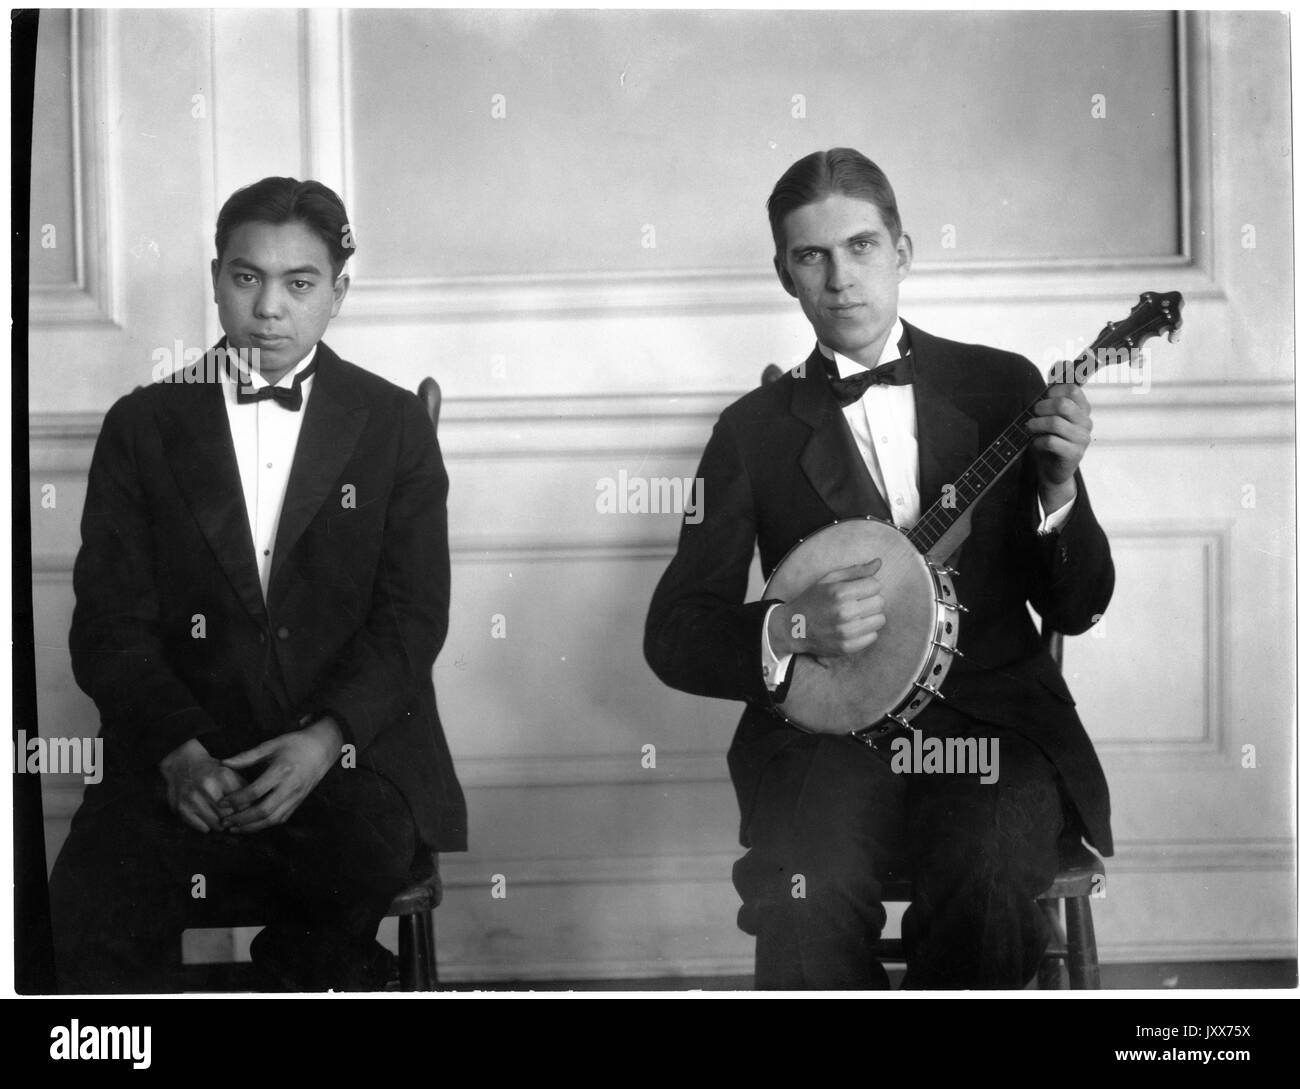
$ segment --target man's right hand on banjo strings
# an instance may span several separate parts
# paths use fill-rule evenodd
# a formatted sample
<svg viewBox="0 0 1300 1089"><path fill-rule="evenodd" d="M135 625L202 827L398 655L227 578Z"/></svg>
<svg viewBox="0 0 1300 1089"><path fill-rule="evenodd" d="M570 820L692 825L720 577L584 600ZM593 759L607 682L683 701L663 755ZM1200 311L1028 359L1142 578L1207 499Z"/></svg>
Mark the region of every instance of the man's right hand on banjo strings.
<svg viewBox="0 0 1300 1089"><path fill-rule="evenodd" d="M875 642L885 622L884 605L880 582L875 578L882 561L874 559L868 562L831 571L792 600L774 609L769 619L768 634L773 652L779 657L794 654L833 657L860 652Z"/></svg>

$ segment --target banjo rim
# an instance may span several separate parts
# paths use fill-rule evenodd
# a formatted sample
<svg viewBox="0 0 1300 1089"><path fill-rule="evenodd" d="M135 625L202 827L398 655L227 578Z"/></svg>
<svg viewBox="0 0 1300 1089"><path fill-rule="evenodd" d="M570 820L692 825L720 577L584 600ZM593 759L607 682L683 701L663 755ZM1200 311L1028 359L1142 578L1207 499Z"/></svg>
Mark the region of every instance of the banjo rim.
<svg viewBox="0 0 1300 1089"><path fill-rule="evenodd" d="M771 588L782 568L795 553L813 538L847 524L862 522L885 526L907 539L929 574L934 595L934 633L928 653L918 665L916 676L908 684L905 695L878 719L851 730L817 728L800 723L781 705L772 700L767 708L784 722L803 732L853 737L872 748L900 731L914 729L910 722L936 697L942 698L938 690L948 675L954 660L961 653L956 650L961 610L949 568L935 563L912 543L905 530L888 520L869 515L857 515L833 520L801 538L787 550L764 583L761 600L770 600ZM930 672L936 664L942 665L942 677L937 679Z"/></svg>
<svg viewBox="0 0 1300 1089"><path fill-rule="evenodd" d="M808 541L841 525L853 522L874 522L891 527L906 535L895 523L870 515L859 515L834 520L822 526L796 541L773 567L771 574L765 581L760 600L768 600L771 586L781 568L792 555Z"/></svg>

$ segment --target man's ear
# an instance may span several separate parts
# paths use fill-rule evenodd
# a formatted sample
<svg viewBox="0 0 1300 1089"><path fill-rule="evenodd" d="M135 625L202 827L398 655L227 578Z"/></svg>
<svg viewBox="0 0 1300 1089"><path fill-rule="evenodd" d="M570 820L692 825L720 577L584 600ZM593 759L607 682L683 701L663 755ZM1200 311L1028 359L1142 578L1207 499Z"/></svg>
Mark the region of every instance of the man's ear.
<svg viewBox="0 0 1300 1089"><path fill-rule="evenodd" d="M331 319L337 316L346 297L350 284L350 278L347 272L341 272L334 282L332 290L333 298L331 310Z"/></svg>
<svg viewBox="0 0 1300 1089"><path fill-rule="evenodd" d="M913 246L909 235L905 232L900 234L896 247L896 253L898 260L898 281L903 280L910 272L913 260Z"/></svg>
<svg viewBox="0 0 1300 1089"><path fill-rule="evenodd" d="M214 258L211 263L211 274L213 290L213 301L217 303L217 288L220 269L220 259Z"/></svg>
<svg viewBox="0 0 1300 1089"><path fill-rule="evenodd" d="M783 287L790 296L797 298L798 296L793 282L781 257L778 255L773 257L773 263L778 277Z"/></svg>

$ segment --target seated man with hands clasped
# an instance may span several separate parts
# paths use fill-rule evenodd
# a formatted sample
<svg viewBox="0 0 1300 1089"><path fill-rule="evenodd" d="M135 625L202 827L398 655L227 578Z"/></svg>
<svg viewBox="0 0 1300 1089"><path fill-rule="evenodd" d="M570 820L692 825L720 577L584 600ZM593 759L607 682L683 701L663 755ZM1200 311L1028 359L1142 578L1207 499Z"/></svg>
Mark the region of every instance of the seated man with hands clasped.
<svg viewBox="0 0 1300 1089"><path fill-rule="evenodd" d="M121 398L109 409L93 454L74 576L76 599L70 642L74 675L99 709L106 769L102 783L90 786L51 876L51 902L60 989L71 993L176 990L180 932L188 926L223 925L222 906L254 900L268 926L253 940L253 959L267 990L379 989L385 982L389 960L373 936L394 894L431 871L431 852L466 849L465 807L436 707L431 668L447 634L450 578L446 514L447 478L434 428L417 396L340 358L320 339L347 296L353 234L339 196L318 182L271 176L234 193L220 211L210 278L225 338L198 362Z"/></svg>

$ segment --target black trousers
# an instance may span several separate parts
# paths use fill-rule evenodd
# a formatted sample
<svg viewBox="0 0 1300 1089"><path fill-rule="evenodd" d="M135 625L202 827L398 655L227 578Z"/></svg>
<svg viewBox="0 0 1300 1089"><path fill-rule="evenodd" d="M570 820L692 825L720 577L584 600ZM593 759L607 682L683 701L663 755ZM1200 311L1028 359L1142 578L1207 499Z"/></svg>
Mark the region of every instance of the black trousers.
<svg viewBox="0 0 1300 1089"><path fill-rule="evenodd" d="M283 988L313 990L358 990L375 986L375 932L392 898L410 881L419 839L406 801L392 784L367 769L334 766L283 825L244 835L194 831L168 809L161 775L90 787L51 874L50 893L59 989L66 993L152 993L179 990L180 936L186 927L231 925L230 910L243 914L250 905L271 924L253 941L253 961Z"/></svg>
<svg viewBox="0 0 1300 1089"><path fill-rule="evenodd" d="M923 737L970 737L997 741L997 783L982 783L978 774L895 772L891 751L874 752L852 738L803 734L775 756L763 773L749 827L752 848L734 866L734 883L743 900L738 922L743 931L756 936L756 986L760 989L828 989L888 988L888 978L876 954L886 915L881 899L882 880L889 874L909 874L915 896L901 923L908 970L903 985L910 988L1021 988L1033 977L1051 934L1034 901L1054 880L1065 817L1057 774L1052 764L1033 743L940 706L926 710Z"/></svg>

